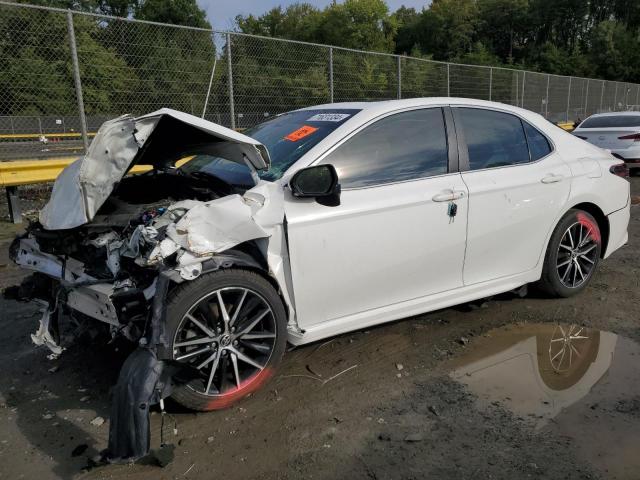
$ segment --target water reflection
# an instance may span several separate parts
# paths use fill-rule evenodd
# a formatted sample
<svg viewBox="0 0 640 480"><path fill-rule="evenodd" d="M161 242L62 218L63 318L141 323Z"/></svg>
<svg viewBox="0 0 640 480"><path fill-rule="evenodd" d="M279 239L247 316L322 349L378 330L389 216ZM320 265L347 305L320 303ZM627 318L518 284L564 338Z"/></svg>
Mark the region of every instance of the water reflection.
<svg viewBox="0 0 640 480"><path fill-rule="evenodd" d="M451 376L476 395L481 408L493 402L505 407L518 417L529 420L537 430L554 432L564 438L571 439L571 446L582 459L600 470L607 478L622 479L640 479L640 354L640 344L612 333L573 325L540 325L532 324L508 327L494 330L484 337L476 339L465 354L453 362Z"/></svg>
<svg viewBox="0 0 640 480"><path fill-rule="evenodd" d="M574 325L529 325L494 331L466 355L461 358L451 374L453 378L467 386L483 402L498 401L519 416L534 418L537 426L541 426L559 413L585 396L610 368L618 340L618 335Z"/></svg>

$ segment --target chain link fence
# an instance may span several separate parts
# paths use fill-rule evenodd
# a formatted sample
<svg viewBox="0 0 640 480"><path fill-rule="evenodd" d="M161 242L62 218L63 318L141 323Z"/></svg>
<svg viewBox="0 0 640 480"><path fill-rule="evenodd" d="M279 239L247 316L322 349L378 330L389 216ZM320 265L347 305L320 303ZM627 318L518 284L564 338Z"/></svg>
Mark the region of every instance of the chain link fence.
<svg viewBox="0 0 640 480"><path fill-rule="evenodd" d="M547 74L495 67L464 65L228 32L178 26L0 1L0 160L80 155L89 143L93 134L104 120L127 113L142 114L164 107L178 109L236 129L244 129L282 112L320 103L348 101L363 101L432 96L472 97L515 105L537 112L554 122L579 120L593 113L634 109L640 105L640 85Z"/></svg>

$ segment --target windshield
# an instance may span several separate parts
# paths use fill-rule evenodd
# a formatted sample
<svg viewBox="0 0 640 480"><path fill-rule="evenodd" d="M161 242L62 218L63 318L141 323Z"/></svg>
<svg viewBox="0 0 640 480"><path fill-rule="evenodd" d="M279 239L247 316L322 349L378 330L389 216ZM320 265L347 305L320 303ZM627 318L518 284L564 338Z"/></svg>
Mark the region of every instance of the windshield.
<svg viewBox="0 0 640 480"><path fill-rule="evenodd" d="M270 168L266 171L257 172L262 179L273 181L281 178L288 168L304 155L308 151L337 128L361 110L355 109L312 109L285 113L270 120L247 130L242 133L259 141L268 149L271 160ZM216 156L204 155L199 155L180 168L187 173L199 171L214 175L232 184L249 188L253 185L250 173L247 167Z"/></svg>
<svg viewBox="0 0 640 480"><path fill-rule="evenodd" d="M607 115L605 116L595 116L587 119L579 125L579 128L595 128L630 127L640 127L640 115L621 115L617 116Z"/></svg>

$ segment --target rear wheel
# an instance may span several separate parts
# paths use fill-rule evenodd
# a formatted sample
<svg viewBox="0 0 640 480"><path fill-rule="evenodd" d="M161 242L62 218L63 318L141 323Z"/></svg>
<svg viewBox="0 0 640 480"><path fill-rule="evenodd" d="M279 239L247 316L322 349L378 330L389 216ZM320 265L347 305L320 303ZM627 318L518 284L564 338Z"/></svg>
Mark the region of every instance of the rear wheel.
<svg viewBox="0 0 640 480"><path fill-rule="evenodd" d="M586 211L572 209L561 219L552 235L547 250L540 285L549 294L559 297L569 297L583 290L587 286L593 275L599 262L601 251L601 234L596 220Z"/></svg>
<svg viewBox="0 0 640 480"><path fill-rule="evenodd" d="M266 279L251 271L229 269L211 273L178 287L172 294L167 310L167 322L166 335L171 344L170 350L165 352L166 356L189 365L190 379L184 384L177 386L172 396L177 402L190 409L205 411L226 408L257 389L270 379L281 360L286 344L286 316L284 307L276 291Z"/></svg>

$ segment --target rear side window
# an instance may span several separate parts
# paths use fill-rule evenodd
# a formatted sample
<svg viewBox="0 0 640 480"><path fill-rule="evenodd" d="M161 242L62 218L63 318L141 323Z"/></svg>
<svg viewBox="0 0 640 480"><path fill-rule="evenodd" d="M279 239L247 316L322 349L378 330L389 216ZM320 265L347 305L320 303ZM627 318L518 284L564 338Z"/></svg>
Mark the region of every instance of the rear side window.
<svg viewBox="0 0 640 480"><path fill-rule="evenodd" d="M518 117L506 113L489 110L466 108L459 108L459 114L457 118L461 120L468 149L470 170L475 170L526 163L530 161L529 148L522 123Z"/></svg>
<svg viewBox="0 0 640 480"><path fill-rule="evenodd" d="M531 161L535 161L548 155L552 150L552 149L547 138L527 122L522 121L526 135L530 152Z"/></svg>
<svg viewBox="0 0 640 480"><path fill-rule="evenodd" d="M605 128L628 127L640 127L640 115L606 115L604 116L596 116L588 118L579 125L579 128Z"/></svg>
<svg viewBox="0 0 640 480"><path fill-rule="evenodd" d="M394 114L377 121L352 137L325 158L322 163L335 165L342 188L357 188L409 180L444 174L448 172L448 156L447 141L442 108L429 108Z"/></svg>

